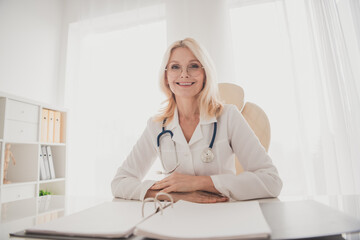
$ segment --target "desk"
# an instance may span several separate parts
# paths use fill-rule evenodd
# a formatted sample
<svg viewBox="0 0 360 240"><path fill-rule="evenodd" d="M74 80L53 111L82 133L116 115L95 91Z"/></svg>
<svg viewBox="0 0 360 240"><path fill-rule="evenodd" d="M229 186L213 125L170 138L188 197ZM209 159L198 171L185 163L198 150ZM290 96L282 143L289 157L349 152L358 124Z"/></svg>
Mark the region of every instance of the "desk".
<svg viewBox="0 0 360 240"><path fill-rule="evenodd" d="M58 196L52 196L48 197L34 198L7 203L3 203L0 210L1 214L0 229L0 239L9 239L9 232L17 232L39 223L50 221L53 219L68 215L99 204L108 201L112 201L112 199L100 198L70 197ZM266 219L267 217L266 206L280 202L290 203L299 200L314 200L339 210L360 220L360 196L318 196L316 197L280 197L277 199L263 199L259 201ZM360 233L343 235L347 239L360 239ZM342 239L340 235L321 238L318 239ZM273 237L281 236L278 230L272 229L273 233ZM143 239L138 237L133 237L129 239ZM271 229L273 223L269 223ZM16 240L20 238L12 238Z"/></svg>

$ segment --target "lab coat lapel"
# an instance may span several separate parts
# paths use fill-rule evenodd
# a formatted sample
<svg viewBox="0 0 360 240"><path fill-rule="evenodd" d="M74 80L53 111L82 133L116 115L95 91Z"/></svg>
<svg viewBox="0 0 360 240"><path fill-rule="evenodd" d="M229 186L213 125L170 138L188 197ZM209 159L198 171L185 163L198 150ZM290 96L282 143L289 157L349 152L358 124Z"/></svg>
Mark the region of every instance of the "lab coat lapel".
<svg viewBox="0 0 360 240"><path fill-rule="evenodd" d="M174 133L173 140L178 144L187 145L187 142L182 131L180 126L178 126L174 128L173 133Z"/></svg>
<svg viewBox="0 0 360 240"><path fill-rule="evenodd" d="M203 138L203 134L202 132L203 126L210 125L208 124L213 124L213 122L217 122L217 120L215 116L207 119L200 117L200 119L199 123L196 128L190 140L189 145L191 145L197 142Z"/></svg>
<svg viewBox="0 0 360 240"><path fill-rule="evenodd" d="M189 145L191 145L195 143L203 138L202 128L200 122L199 123L196 128L189 142Z"/></svg>
<svg viewBox="0 0 360 240"><path fill-rule="evenodd" d="M174 117L172 121L168 124L167 129L171 130L173 133L173 141L174 141L179 144L186 145L187 145L187 142L183 133L180 124L179 126L179 121L177 108L176 108L174 113ZM200 117L200 120L189 142L189 146L197 142L203 138L202 127L203 126L211 124L218 121L217 120L215 116L210 118L206 118Z"/></svg>
<svg viewBox="0 0 360 240"><path fill-rule="evenodd" d="M167 129L171 130L173 133L173 141L174 141L178 144L186 145L187 143L186 139L185 138L183 133L179 124L178 114L177 107L174 112L174 116L172 121L168 124Z"/></svg>

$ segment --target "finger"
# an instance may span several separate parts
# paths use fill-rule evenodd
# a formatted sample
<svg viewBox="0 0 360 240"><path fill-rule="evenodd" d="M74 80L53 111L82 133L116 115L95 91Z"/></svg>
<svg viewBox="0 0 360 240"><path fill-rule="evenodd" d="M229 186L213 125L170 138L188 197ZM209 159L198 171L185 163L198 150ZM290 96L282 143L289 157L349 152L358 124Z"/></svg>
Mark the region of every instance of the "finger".
<svg viewBox="0 0 360 240"><path fill-rule="evenodd" d="M176 190L177 189L173 186L168 186L170 187L167 187L161 190L161 192L168 193L175 192Z"/></svg>
<svg viewBox="0 0 360 240"><path fill-rule="evenodd" d="M222 198L218 198L217 201L218 202L226 202L230 200L226 197L220 197Z"/></svg>
<svg viewBox="0 0 360 240"><path fill-rule="evenodd" d="M162 188L158 185L154 185L149 189L154 190L158 190Z"/></svg>
<svg viewBox="0 0 360 240"><path fill-rule="evenodd" d="M214 196L202 194L197 194L199 195L195 195L193 199L194 202L203 203L216 203L217 201L217 200Z"/></svg>
<svg viewBox="0 0 360 240"><path fill-rule="evenodd" d="M202 195L203 198L207 200L205 201L208 203L225 202L228 201L228 198L226 197L215 195L210 194L212 195L207 194L209 195L205 196L207 195Z"/></svg>
<svg viewBox="0 0 360 240"><path fill-rule="evenodd" d="M162 189L169 186L169 184L167 183L158 183L160 182L156 183L149 189L156 190Z"/></svg>
<svg viewBox="0 0 360 240"><path fill-rule="evenodd" d="M155 184L161 184L165 183L169 181L169 177L170 176L166 177L165 178L161 180L156 182Z"/></svg>
<svg viewBox="0 0 360 240"><path fill-rule="evenodd" d="M152 190L158 190L163 189L162 185L160 184L156 185L155 185L150 188Z"/></svg>
<svg viewBox="0 0 360 240"><path fill-rule="evenodd" d="M156 188L158 185L159 184L155 183L149 188L152 189L156 189Z"/></svg>
<svg viewBox="0 0 360 240"><path fill-rule="evenodd" d="M204 203L215 203L218 201L214 198L210 197L204 197L206 198L201 197L201 202Z"/></svg>

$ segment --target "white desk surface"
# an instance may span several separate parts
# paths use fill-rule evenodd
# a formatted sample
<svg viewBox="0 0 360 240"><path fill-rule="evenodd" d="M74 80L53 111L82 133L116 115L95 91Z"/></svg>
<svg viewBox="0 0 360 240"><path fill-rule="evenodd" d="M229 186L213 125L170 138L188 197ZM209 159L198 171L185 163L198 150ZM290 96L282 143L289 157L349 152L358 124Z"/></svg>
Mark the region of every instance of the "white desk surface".
<svg viewBox="0 0 360 240"><path fill-rule="evenodd" d="M104 202L114 200L111 198L96 198L64 196L50 196L48 197L34 198L5 203L1 204L0 213L1 213L0 226L0 239L10 239L9 233L23 230L29 227L40 223L45 222L83 210L97 205ZM360 195L346 195L344 196L296 196L292 197L288 196L283 196L273 199L263 199L259 200L260 204L264 206L270 206L268 203L284 202L289 203L301 200L314 200L323 204L329 206L357 219L360 219ZM347 239L360 239L360 234L358 233L342 235ZM334 237L320 238L323 239L339 239L340 235ZM130 239L142 239L140 238L134 237ZM20 238L11 238L15 240ZM263 212L267 209L264 207ZM267 217L265 213L263 214Z"/></svg>

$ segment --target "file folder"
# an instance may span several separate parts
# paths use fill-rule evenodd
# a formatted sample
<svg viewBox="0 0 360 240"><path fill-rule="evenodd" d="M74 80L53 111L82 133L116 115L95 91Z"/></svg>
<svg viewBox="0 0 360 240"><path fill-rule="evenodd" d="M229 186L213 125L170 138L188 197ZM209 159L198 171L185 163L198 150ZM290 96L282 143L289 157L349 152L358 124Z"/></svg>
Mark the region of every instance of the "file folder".
<svg viewBox="0 0 360 240"><path fill-rule="evenodd" d="M47 142L48 130L48 119L49 111L46 109L42 109L41 122L41 142Z"/></svg>
<svg viewBox="0 0 360 240"><path fill-rule="evenodd" d="M47 156L46 146L41 146L41 148L43 159L45 169L46 179L51 179L50 171L49 162Z"/></svg>
<svg viewBox="0 0 360 240"><path fill-rule="evenodd" d="M61 133L61 112L57 112L57 110L54 115L54 143L60 143L61 139L60 135Z"/></svg>
<svg viewBox="0 0 360 240"><path fill-rule="evenodd" d="M40 174L40 180L46 180L47 178L45 167L45 165L42 153L42 151L39 156L40 156L39 160L40 164L40 170L39 168Z"/></svg>
<svg viewBox="0 0 360 240"><path fill-rule="evenodd" d="M48 131L47 142L53 142L54 140L54 119L55 115L54 111L50 110L49 109L48 125Z"/></svg>
<svg viewBox="0 0 360 240"><path fill-rule="evenodd" d="M46 146L47 157L48 159L49 164L50 176L51 179L55 179L56 178L55 173L53 158L51 148L50 146Z"/></svg>

